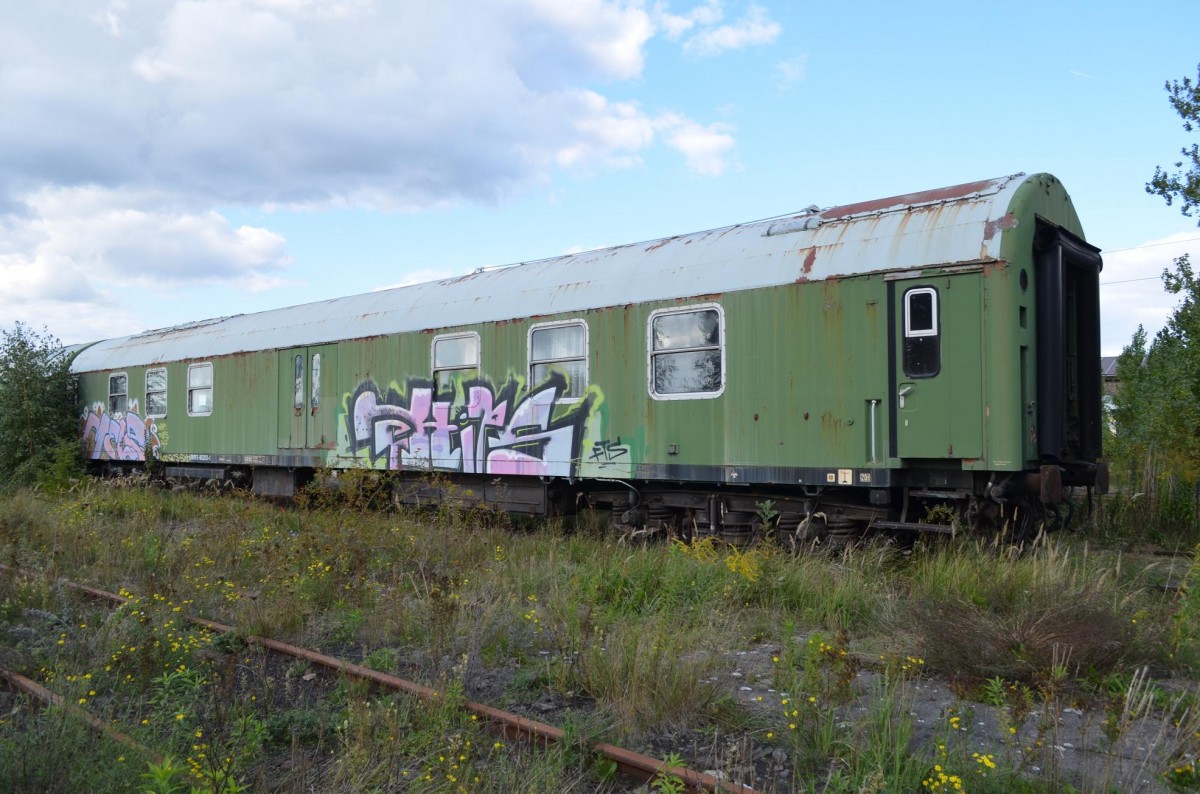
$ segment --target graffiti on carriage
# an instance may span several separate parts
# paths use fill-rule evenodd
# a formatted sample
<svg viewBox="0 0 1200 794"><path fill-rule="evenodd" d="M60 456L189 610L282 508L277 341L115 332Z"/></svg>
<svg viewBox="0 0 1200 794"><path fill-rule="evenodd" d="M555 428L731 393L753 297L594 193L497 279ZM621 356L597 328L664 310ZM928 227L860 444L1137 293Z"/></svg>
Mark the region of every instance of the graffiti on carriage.
<svg viewBox="0 0 1200 794"><path fill-rule="evenodd" d="M552 373L545 382L527 389L519 379L511 377L498 390L487 380L463 381L450 392L437 393L433 382L411 378L402 391L394 386L383 391L373 381L365 381L345 401L347 434L351 455L365 450L373 464L386 459L388 469L414 468L477 474L557 476L573 476L578 461L584 429L593 404L592 396L566 401L567 381L560 373Z"/></svg>
<svg viewBox="0 0 1200 794"><path fill-rule="evenodd" d="M86 458L96 460L145 461L147 449L155 456L160 446L159 430L154 420L143 419L138 413L139 405L134 399L125 412L109 413L104 404L97 402L81 416L81 429Z"/></svg>

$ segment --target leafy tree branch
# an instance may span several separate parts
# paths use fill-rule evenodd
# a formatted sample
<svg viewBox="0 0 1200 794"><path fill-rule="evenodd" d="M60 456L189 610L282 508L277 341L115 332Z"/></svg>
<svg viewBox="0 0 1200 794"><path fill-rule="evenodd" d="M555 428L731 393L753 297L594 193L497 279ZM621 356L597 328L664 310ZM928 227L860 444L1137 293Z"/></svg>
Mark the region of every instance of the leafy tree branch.
<svg viewBox="0 0 1200 794"><path fill-rule="evenodd" d="M1191 217L1193 210L1200 206L1200 143L1193 142L1190 147L1184 146L1180 151L1182 159L1174 163L1175 172L1168 172L1161 167L1156 167L1155 174L1145 187L1148 193L1161 196L1170 207L1178 199L1182 215ZM1196 82L1186 76L1180 81L1166 81L1165 88L1169 96L1169 102L1182 119L1185 131L1193 133L1200 129L1200 66L1198 66Z"/></svg>

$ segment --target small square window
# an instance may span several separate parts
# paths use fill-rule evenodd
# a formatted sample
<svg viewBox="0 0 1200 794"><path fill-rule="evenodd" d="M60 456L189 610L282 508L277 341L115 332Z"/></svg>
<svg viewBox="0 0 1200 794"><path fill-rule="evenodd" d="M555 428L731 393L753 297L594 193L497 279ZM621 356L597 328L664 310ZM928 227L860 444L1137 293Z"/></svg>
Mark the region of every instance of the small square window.
<svg viewBox="0 0 1200 794"><path fill-rule="evenodd" d="M189 365L188 374L188 413L192 416L198 416L211 415L213 408L213 367L211 363Z"/></svg>
<svg viewBox="0 0 1200 794"><path fill-rule="evenodd" d="M905 337L911 337L936 336L938 332L937 293L933 287L923 287L910 290L905 294Z"/></svg>
<svg viewBox="0 0 1200 794"><path fill-rule="evenodd" d="M716 304L692 309L658 311L650 315L650 394L657 399L708 398L719 396L723 391L725 376L725 345L722 308Z"/></svg>
<svg viewBox="0 0 1200 794"><path fill-rule="evenodd" d="M145 413L147 418L164 418L167 414L167 368L146 369L145 378Z"/></svg>

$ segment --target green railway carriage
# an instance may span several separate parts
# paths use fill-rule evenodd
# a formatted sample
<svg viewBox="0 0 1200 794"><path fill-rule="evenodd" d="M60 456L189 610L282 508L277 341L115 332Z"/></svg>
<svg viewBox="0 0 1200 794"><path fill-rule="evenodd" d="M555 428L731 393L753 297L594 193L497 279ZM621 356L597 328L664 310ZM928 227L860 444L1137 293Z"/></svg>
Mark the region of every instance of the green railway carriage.
<svg viewBox="0 0 1200 794"><path fill-rule="evenodd" d="M948 504L978 526L995 526L1013 504L1036 516L1061 499L1063 485L1106 487L1100 448L1098 250L1087 244L1070 199L1056 178L1044 174L997 179L550 259L430 283L254 314L214 319L96 343L79 352L73 366L81 377L81 430L88 456L105 469L138 467L149 452L165 462L168 475L246 480L261 494L287 495L318 467L391 470L401 502L431 497L430 471L460 495L520 512L570 511L585 503L609 508L620 525L746 536L766 518L804 539L876 528L913 529L931 504Z"/></svg>

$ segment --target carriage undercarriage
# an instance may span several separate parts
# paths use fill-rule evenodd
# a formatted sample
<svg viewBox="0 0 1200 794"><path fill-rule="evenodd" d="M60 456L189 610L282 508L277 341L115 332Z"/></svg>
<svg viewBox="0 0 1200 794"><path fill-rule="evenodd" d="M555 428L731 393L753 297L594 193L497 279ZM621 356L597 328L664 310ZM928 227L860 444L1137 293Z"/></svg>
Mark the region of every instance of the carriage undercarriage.
<svg viewBox="0 0 1200 794"><path fill-rule="evenodd" d="M514 513L567 516L588 508L604 514L613 531L635 537L660 535L688 540L711 538L734 545L745 545L770 537L792 548L819 546L840 547L867 536L960 535L1021 541L1074 525L1079 495L1086 498L1089 513L1092 493L1107 493L1107 468L1103 464L1045 465L1038 472L982 473L972 478L973 488L940 489L922 485L882 488L742 486L733 487L647 481L486 481L452 478L399 480L394 488L396 504L419 505L440 504L483 505Z"/></svg>
<svg viewBox="0 0 1200 794"><path fill-rule="evenodd" d="M1075 526L1081 504L1090 513L1092 495L1108 493L1108 466L1101 462L1045 465L1035 472L976 472L953 488L931 486L928 482L880 488L714 484L644 480L577 480L527 477L485 478L415 470L395 472L370 469L326 470L236 466L163 466L160 475L171 480L200 482L223 487L248 486L259 495L290 497L311 482L330 489L368 488L396 506L478 508L531 516L571 516L590 510L615 532L630 537L672 537L687 541L711 538L737 547L768 539L797 550L815 547L840 548L867 537L911 538L922 535L964 536L1025 542L1041 534ZM140 463L105 464L95 472L121 475L144 470Z"/></svg>

